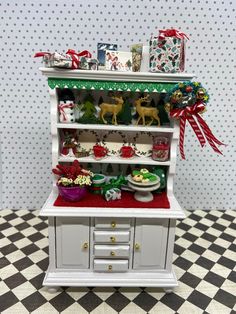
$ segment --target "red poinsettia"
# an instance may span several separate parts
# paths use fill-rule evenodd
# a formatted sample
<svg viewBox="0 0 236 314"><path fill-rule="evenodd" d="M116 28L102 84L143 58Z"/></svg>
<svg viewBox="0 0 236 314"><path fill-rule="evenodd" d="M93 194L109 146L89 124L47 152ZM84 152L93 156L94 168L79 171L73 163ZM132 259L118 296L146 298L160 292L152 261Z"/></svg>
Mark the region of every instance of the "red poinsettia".
<svg viewBox="0 0 236 314"><path fill-rule="evenodd" d="M57 165L56 168L52 169L53 173L61 177L62 177L74 180L80 175L87 176L91 175L90 172L82 168L79 163L78 160L74 160L72 164L73 165Z"/></svg>

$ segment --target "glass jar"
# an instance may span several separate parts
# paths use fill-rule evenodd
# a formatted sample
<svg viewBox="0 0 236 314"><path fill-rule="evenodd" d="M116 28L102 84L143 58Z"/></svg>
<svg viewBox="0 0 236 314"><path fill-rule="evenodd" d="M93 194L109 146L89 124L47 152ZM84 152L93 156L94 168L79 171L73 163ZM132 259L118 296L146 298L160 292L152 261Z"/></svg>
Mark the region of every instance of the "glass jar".
<svg viewBox="0 0 236 314"><path fill-rule="evenodd" d="M169 158L169 139L166 137L156 137L154 140L152 152L152 159L158 161L167 161Z"/></svg>

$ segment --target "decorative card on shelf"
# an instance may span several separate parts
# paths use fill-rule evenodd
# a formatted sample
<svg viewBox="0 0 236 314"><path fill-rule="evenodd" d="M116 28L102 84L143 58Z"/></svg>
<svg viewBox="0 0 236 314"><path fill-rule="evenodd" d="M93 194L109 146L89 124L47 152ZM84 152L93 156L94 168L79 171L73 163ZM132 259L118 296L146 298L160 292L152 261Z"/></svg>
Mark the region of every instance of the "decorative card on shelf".
<svg viewBox="0 0 236 314"><path fill-rule="evenodd" d="M139 72L141 67L142 53L143 48L143 44L141 43L137 44L135 44L130 47L131 53L132 51L132 71L135 72Z"/></svg>
<svg viewBox="0 0 236 314"><path fill-rule="evenodd" d="M132 71L132 53L130 52L116 51L106 50L106 70L118 71L127 72Z"/></svg>
<svg viewBox="0 0 236 314"><path fill-rule="evenodd" d="M182 72L184 71L185 57L185 39L188 39L187 35L177 30L173 29L169 29L165 30L160 30L158 36L152 36L150 40L150 72L160 72L171 73Z"/></svg>
<svg viewBox="0 0 236 314"><path fill-rule="evenodd" d="M97 57L99 64L99 65L104 66L105 66L106 56L106 50L115 51L117 51L117 44L103 43L98 43L97 46Z"/></svg>

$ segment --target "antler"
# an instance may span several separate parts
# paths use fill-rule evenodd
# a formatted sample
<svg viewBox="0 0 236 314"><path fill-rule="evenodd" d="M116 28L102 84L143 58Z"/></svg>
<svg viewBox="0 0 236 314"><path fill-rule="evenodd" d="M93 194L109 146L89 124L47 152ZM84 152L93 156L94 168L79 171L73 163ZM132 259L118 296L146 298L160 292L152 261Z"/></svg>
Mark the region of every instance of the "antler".
<svg viewBox="0 0 236 314"><path fill-rule="evenodd" d="M147 99L151 96L149 95L142 97L139 99L141 102L147 100L149 100Z"/></svg>

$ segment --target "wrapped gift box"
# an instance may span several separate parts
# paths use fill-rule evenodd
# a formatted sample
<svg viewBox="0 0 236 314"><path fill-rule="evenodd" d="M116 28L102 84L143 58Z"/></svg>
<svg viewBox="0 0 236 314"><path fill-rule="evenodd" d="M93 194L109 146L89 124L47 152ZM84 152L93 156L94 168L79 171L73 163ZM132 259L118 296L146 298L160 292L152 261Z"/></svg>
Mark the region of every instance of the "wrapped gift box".
<svg viewBox="0 0 236 314"><path fill-rule="evenodd" d="M171 73L182 72L184 71L185 55L185 38L188 38L185 34L180 32L177 30L172 29L170 30L163 30L159 31L159 36L152 36L150 40L150 72L160 72Z"/></svg>
<svg viewBox="0 0 236 314"><path fill-rule="evenodd" d="M91 54L87 51L86 50L78 53L73 50L69 49L66 54L62 54L57 52L52 53L48 52L42 52L36 53L34 57L43 57L43 59L45 67L54 67L61 68L76 69L93 70L97 70L98 66L98 62L97 59L93 59Z"/></svg>
<svg viewBox="0 0 236 314"><path fill-rule="evenodd" d="M81 69L88 70L97 70L98 68L98 60L93 58L91 58L81 57L80 60L79 68Z"/></svg>

